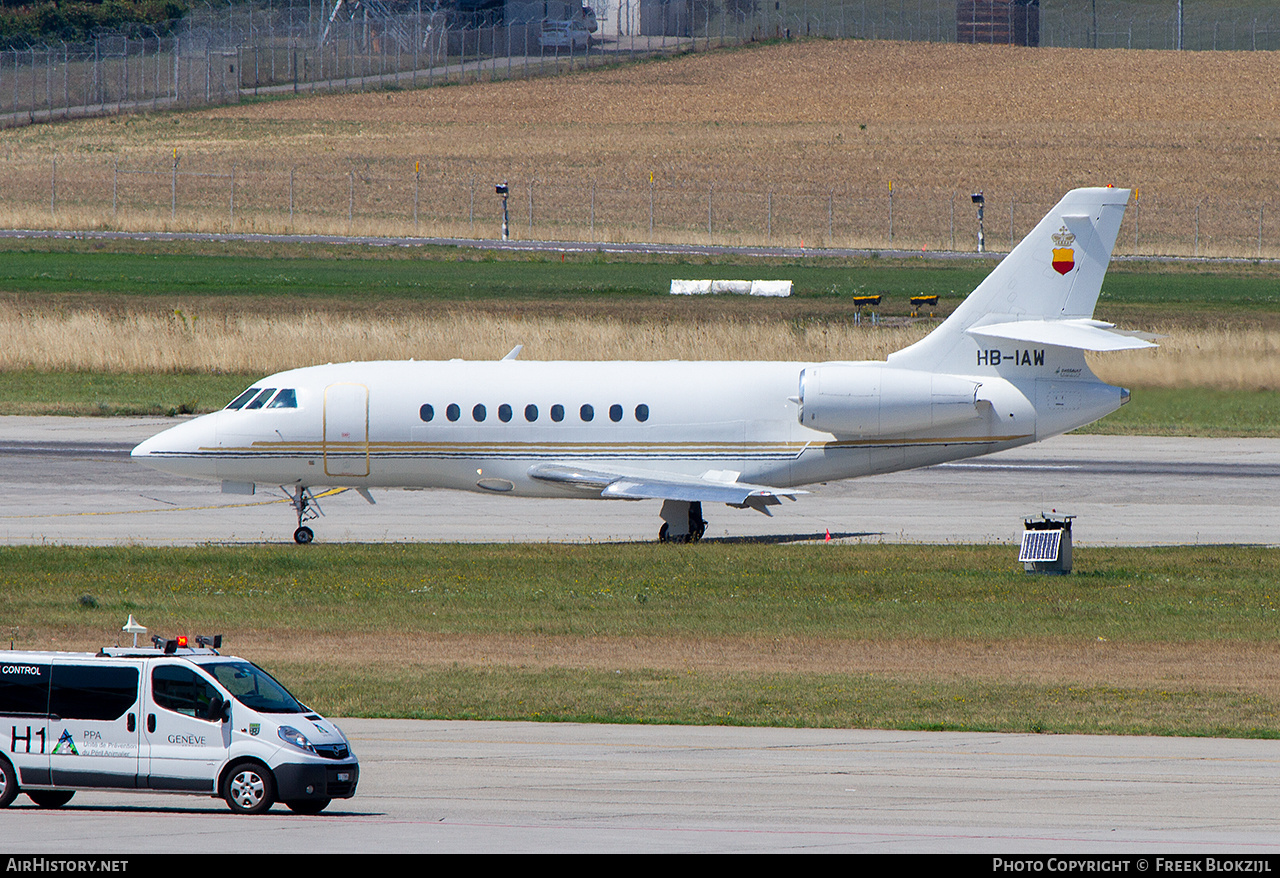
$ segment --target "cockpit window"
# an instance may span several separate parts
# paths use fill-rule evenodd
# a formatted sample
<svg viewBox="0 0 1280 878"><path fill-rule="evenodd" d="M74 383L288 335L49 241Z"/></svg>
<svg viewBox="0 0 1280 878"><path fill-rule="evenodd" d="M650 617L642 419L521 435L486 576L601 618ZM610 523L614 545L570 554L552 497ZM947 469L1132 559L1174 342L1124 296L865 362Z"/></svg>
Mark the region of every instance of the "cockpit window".
<svg viewBox="0 0 1280 878"><path fill-rule="evenodd" d="M268 388L263 390L246 406L246 410L257 409L262 408L275 392L276 388Z"/></svg>
<svg viewBox="0 0 1280 878"><path fill-rule="evenodd" d="M259 393L260 388L254 387L242 393L225 407L229 410L237 410L244 406L249 400Z"/></svg>
<svg viewBox="0 0 1280 878"><path fill-rule="evenodd" d="M281 390L270 403L267 408L297 408L296 390L287 388Z"/></svg>

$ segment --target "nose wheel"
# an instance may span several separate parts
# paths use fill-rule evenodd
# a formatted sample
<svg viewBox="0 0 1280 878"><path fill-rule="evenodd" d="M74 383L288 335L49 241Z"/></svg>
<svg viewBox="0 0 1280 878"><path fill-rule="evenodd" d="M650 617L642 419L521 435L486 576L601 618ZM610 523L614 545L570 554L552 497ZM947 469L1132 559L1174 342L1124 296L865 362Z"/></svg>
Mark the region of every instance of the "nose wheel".
<svg viewBox="0 0 1280 878"><path fill-rule="evenodd" d="M309 487L301 486L296 486L291 494L282 485L282 489L288 496L297 516L298 526L293 535L295 543L299 545L310 544L314 538L314 531L303 522L318 518L323 513Z"/></svg>

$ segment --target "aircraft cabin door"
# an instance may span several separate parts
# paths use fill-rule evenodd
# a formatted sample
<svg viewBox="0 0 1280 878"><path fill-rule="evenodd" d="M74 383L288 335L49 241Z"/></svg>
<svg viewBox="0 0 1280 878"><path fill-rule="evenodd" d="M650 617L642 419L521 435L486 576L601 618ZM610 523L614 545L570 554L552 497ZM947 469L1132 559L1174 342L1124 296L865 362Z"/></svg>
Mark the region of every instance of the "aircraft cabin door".
<svg viewBox="0 0 1280 878"><path fill-rule="evenodd" d="M365 477L369 475L369 390L364 384L341 383L328 386L325 391L324 404L324 472L329 476Z"/></svg>

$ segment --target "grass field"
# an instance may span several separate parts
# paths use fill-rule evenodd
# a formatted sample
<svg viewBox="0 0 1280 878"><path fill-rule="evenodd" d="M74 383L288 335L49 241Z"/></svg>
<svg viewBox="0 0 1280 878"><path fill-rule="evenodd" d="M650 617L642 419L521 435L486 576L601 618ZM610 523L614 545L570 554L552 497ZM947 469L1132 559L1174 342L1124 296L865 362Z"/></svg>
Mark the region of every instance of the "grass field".
<svg viewBox="0 0 1280 878"><path fill-rule="evenodd" d="M758 357L781 360L879 359L923 336L989 272L992 260L858 259L641 259L611 256L499 254L447 248L392 252L372 248L126 243L104 252L82 242L10 242L0 249L0 414L171 414L216 409L262 375L323 360L497 358L522 343L525 359L735 359ZM1271 436L1280 433L1275 387L1280 386L1280 306L1275 267L1267 264L1194 265L1123 262L1110 271L1097 314L1124 326L1161 334L1158 351L1093 357L1094 367L1105 380L1135 389L1134 402L1089 430L1130 433ZM672 277L792 278L796 294L784 300L666 295ZM878 324L856 321L852 295L882 294ZM941 296L935 315L909 318L909 298L921 293Z"/></svg>
<svg viewBox="0 0 1280 878"><path fill-rule="evenodd" d="M1279 102L1271 83L1280 80L1280 61L1273 52L1134 52L844 40L813 40L759 45L557 77L446 88L273 100L183 113L159 113L31 126L6 133L7 196L0 208L0 225L23 227L235 230L497 235L495 182L512 183L512 227L516 236L557 239L889 245L889 188L894 192L894 243L933 249L973 237L966 198L975 189L986 192L989 247L1022 235L1067 188L1113 183L1138 192L1120 237L1120 253L1254 256L1280 253ZM647 228L652 202L657 227Z"/></svg>
<svg viewBox="0 0 1280 878"><path fill-rule="evenodd" d="M711 545L695 546L314 546L304 552L271 547L170 549L0 548L0 578L8 636L17 648L93 649L112 642L129 612L157 633L225 633L229 650L274 669L305 700L330 715L977 729L1017 731L1277 736L1280 677L1274 638L1280 554L1261 548L1088 549L1077 553L1075 574L1068 577L1027 576L1009 546L961 547Z"/></svg>

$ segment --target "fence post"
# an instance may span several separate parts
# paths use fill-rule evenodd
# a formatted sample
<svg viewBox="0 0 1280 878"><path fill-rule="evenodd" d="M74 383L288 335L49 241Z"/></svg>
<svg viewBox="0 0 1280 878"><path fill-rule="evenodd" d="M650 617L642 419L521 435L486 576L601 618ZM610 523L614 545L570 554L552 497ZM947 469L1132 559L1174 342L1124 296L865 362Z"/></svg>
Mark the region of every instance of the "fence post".
<svg viewBox="0 0 1280 878"><path fill-rule="evenodd" d="M1134 253L1138 253L1139 228L1141 204L1140 197L1136 188L1134 199L1135 203L1134 222Z"/></svg>
<svg viewBox="0 0 1280 878"><path fill-rule="evenodd" d="M1009 250L1012 251L1015 243L1014 236L1014 219L1015 201L1014 197L1011 197L1010 208L1010 219Z"/></svg>
<svg viewBox="0 0 1280 878"><path fill-rule="evenodd" d="M654 186L654 175L652 171L649 176L649 240L651 243L654 239L654 199L655 195Z"/></svg>
<svg viewBox="0 0 1280 878"><path fill-rule="evenodd" d="M950 251L955 252L955 193L952 191L950 201Z"/></svg>

